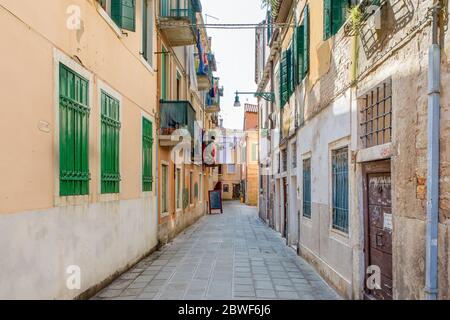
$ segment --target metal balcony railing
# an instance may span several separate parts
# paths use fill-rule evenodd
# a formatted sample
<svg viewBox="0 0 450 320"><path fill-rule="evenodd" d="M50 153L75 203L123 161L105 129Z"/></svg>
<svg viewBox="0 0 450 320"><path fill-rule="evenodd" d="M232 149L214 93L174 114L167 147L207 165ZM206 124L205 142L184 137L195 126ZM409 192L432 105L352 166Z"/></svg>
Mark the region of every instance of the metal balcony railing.
<svg viewBox="0 0 450 320"><path fill-rule="evenodd" d="M194 109L189 101L172 101L160 100L160 112L161 116L160 133L162 135L169 135L173 134L176 130L183 129L187 129L192 138L194 138L194 124L196 120L196 113Z"/></svg>
<svg viewBox="0 0 450 320"><path fill-rule="evenodd" d="M193 5L193 2L197 3L199 1L187 0L160 0L160 17L167 18L189 18L192 25L196 25L196 11Z"/></svg>

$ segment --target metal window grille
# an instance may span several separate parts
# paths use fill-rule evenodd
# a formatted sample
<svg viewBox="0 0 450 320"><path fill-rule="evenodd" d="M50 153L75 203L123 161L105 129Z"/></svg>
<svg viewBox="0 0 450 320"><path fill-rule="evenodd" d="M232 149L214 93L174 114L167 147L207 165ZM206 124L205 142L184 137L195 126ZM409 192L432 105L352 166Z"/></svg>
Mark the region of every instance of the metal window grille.
<svg viewBox="0 0 450 320"><path fill-rule="evenodd" d="M311 212L312 214L311 205L311 158L303 160L303 216L309 218L311 218Z"/></svg>
<svg viewBox="0 0 450 320"><path fill-rule="evenodd" d="M286 172L287 170L287 154L286 150L282 150L281 154L282 166L282 172Z"/></svg>
<svg viewBox="0 0 450 320"><path fill-rule="evenodd" d="M297 166L297 147L296 143L293 143L292 146L292 164L291 162L292 168L296 168Z"/></svg>
<svg viewBox="0 0 450 320"><path fill-rule="evenodd" d="M332 223L334 229L345 232L348 232L348 216L349 212L348 208L349 204L348 195L348 146L334 151L332 152L332 192L333 212Z"/></svg>
<svg viewBox="0 0 450 320"><path fill-rule="evenodd" d="M358 101L360 112L360 119L361 139L364 147L367 148L391 142L392 138L392 84L390 79L370 91L366 94L358 99Z"/></svg>
<svg viewBox="0 0 450 320"><path fill-rule="evenodd" d="M88 97L88 90L89 86L88 81L65 66L60 63L59 74L59 122L60 174L60 196L66 196L85 195L89 194L89 182L90 178L89 167L89 155L88 151L89 137L89 119L90 111Z"/></svg>
<svg viewBox="0 0 450 320"><path fill-rule="evenodd" d="M152 122L144 118L143 119L142 127L143 142L142 140L143 166L143 175L142 177L143 191L146 192L152 191L153 181L153 173L152 175L153 167L153 131Z"/></svg>
<svg viewBox="0 0 450 320"><path fill-rule="evenodd" d="M119 120L119 116L120 110L119 101L102 91L101 94L101 190L102 194L118 193L120 181L121 180L119 162L119 141L121 124Z"/></svg>

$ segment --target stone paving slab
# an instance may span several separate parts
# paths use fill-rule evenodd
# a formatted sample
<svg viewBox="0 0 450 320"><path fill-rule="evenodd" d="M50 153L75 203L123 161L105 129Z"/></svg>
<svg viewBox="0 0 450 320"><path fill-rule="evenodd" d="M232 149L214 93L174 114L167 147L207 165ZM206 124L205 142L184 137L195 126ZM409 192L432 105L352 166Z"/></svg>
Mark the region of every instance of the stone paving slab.
<svg viewBox="0 0 450 320"><path fill-rule="evenodd" d="M237 202L224 202L224 214L206 216L194 225L188 228L172 242L138 263L135 267L119 277L109 286L97 294L93 299L129 299L144 300L159 299L192 300L213 299L217 300L266 299L299 299L303 300L324 299L341 299L338 295L327 285L309 264L295 253L292 249L287 247L280 235L269 228L259 220L256 208L243 205Z"/></svg>

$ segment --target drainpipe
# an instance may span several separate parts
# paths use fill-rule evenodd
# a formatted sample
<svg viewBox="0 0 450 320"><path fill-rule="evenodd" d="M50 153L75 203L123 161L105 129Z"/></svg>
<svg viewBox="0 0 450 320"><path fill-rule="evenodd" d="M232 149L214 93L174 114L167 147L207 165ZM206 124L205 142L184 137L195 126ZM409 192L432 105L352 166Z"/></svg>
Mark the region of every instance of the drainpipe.
<svg viewBox="0 0 450 320"><path fill-rule="evenodd" d="M427 219L426 242L426 283L425 294L427 300L436 300L438 295L438 234L439 212L439 161L440 115L440 47L438 43L438 16L439 4L434 5L432 15L432 43L429 49L429 83L428 116L428 150L427 203Z"/></svg>

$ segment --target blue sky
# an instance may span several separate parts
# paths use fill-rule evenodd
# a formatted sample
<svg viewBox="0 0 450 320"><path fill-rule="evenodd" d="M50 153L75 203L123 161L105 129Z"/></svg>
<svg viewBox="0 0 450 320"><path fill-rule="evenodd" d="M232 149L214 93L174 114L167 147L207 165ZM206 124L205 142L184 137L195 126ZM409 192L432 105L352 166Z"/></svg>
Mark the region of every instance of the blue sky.
<svg viewBox="0 0 450 320"><path fill-rule="evenodd" d="M243 129L243 109L244 103L256 103L256 99L252 96L240 96L242 107L238 108L233 107L235 90L244 91L256 91L256 85L254 79L254 69L255 60L254 56L255 36L255 29L241 30L221 30L208 28L207 31L209 36L212 37L212 49L216 56L218 70L217 75L220 79L225 91L224 96L221 102L221 115L224 120L224 127L232 129ZM260 0L202 0L202 6L205 23L219 23L223 24L234 23L259 23L265 18L265 10L261 9ZM219 21L205 16L206 14L219 18Z"/></svg>

